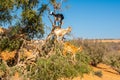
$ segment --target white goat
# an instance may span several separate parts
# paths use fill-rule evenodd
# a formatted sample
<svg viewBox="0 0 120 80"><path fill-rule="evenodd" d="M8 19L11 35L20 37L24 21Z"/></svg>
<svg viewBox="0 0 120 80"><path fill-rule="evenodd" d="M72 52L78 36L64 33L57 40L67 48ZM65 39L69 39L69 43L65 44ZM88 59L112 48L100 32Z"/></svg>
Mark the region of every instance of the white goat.
<svg viewBox="0 0 120 80"><path fill-rule="evenodd" d="M60 37L61 41L63 41L63 37L70 32L71 32L72 28L70 27L69 27L65 29L60 28L56 28L53 32L57 39L57 41L58 41Z"/></svg>
<svg viewBox="0 0 120 80"><path fill-rule="evenodd" d="M1 27L0 28L0 39L3 38L4 34L6 33L6 29Z"/></svg>
<svg viewBox="0 0 120 80"><path fill-rule="evenodd" d="M0 28L0 34L3 34L5 31L5 29L1 27Z"/></svg>

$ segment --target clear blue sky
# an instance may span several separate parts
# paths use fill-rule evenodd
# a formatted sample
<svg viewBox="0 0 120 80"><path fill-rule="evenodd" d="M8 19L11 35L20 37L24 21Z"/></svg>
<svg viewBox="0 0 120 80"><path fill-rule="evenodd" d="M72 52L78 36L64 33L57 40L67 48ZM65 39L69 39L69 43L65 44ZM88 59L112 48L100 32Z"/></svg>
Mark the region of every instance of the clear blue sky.
<svg viewBox="0 0 120 80"><path fill-rule="evenodd" d="M94 38L94 39L97 38L109 38L120 39L120 0L69 0L65 3L62 4L66 4L70 6L71 7L67 10L63 11L64 16L65 14L64 24L63 28L66 28L68 26L72 26L72 34L74 37L87 38L91 38L89 39Z"/></svg>
<svg viewBox="0 0 120 80"><path fill-rule="evenodd" d="M62 11L65 17L64 22L64 26L63 24L62 28L66 28L66 27L70 26L72 27L72 31L71 33L73 37L78 38L78 37L83 38L95 39L96 38L98 39L103 38L101 39L105 38L120 39L120 0L67 0L67 2L62 4L62 6L63 6L67 5L71 7L70 8ZM51 26L49 21L48 18L44 17L43 18L45 24Z"/></svg>

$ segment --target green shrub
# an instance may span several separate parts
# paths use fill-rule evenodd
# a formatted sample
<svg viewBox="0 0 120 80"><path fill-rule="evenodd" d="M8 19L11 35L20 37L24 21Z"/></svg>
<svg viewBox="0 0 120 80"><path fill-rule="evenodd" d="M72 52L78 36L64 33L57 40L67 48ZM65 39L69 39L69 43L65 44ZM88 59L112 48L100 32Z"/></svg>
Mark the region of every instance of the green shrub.
<svg viewBox="0 0 120 80"><path fill-rule="evenodd" d="M15 39L11 40L8 38L3 38L0 42L0 48L2 51L5 50L13 51L14 50L19 49L22 43L22 41L20 40Z"/></svg>
<svg viewBox="0 0 120 80"><path fill-rule="evenodd" d="M91 64L94 66L98 66L96 65L102 62L102 59L106 51L105 47L103 43L95 42L88 42L86 43L85 41L84 46L84 48L86 52L87 52L91 59Z"/></svg>
<svg viewBox="0 0 120 80"><path fill-rule="evenodd" d="M3 62L0 62L0 79L4 79L6 76L8 72L7 67Z"/></svg>
<svg viewBox="0 0 120 80"><path fill-rule="evenodd" d="M81 76L86 73L89 73L91 71L91 67L89 65L89 59L87 55L84 55L84 53L78 53L76 57L76 61L75 62L71 60L71 56L69 56L69 55L65 57L60 55L61 54L56 53L55 55L51 56L50 57L46 59L47 58L39 58L37 62L37 66L32 67L31 70L32 68L31 72L32 71L30 75L31 79L36 80L56 80L60 78L73 78L73 77L81 75Z"/></svg>
<svg viewBox="0 0 120 80"><path fill-rule="evenodd" d="M108 54L107 55L105 59L107 65L108 64L109 65L120 74L120 55L117 51L113 51L115 52L112 52Z"/></svg>
<svg viewBox="0 0 120 80"><path fill-rule="evenodd" d="M2 62L1 64L0 62L0 70L4 71L5 73L6 69L6 65Z"/></svg>

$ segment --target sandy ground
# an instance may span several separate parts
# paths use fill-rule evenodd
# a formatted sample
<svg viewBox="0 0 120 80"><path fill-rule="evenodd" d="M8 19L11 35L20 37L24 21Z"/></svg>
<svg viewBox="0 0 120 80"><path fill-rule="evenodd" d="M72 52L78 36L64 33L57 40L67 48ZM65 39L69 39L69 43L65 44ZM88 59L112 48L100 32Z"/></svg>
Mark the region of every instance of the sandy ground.
<svg viewBox="0 0 120 80"><path fill-rule="evenodd" d="M102 71L102 77L99 77L95 75L91 74L87 75L89 74L85 74L83 78L82 79L79 77L74 78L73 80L120 80L120 75L114 70L109 66L108 66L104 64L99 64L98 67L93 67L93 70L96 71Z"/></svg>

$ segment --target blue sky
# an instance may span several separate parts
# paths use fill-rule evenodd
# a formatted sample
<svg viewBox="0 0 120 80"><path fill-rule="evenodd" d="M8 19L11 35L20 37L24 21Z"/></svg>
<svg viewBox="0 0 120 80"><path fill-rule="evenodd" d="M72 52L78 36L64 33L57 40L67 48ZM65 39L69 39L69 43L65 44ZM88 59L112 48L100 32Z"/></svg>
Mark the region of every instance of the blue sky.
<svg viewBox="0 0 120 80"><path fill-rule="evenodd" d="M72 27L71 38L81 38L98 39L103 39L109 38L116 39L120 39L120 0L67 0L67 2L62 4L62 6L66 6L67 5L71 8L63 10L62 13L63 13L65 17L64 22L64 26L63 24L62 28L68 28L66 27L70 26ZM50 22L46 16L47 15L44 15L43 20L46 25L51 27L51 26ZM47 30L47 35L49 32L49 30L45 29L45 33ZM17 13L19 13L18 11Z"/></svg>
<svg viewBox="0 0 120 80"><path fill-rule="evenodd" d="M65 28L69 26L73 27L72 28L72 34L76 39L76 37L93 39L98 38L96 39L100 38L98 39L105 38L109 38L120 39L120 0L69 0L65 3L62 4L65 5L69 5L70 7L70 8L64 11L63 12L63 13L65 17L64 21L64 25L61 27Z"/></svg>

